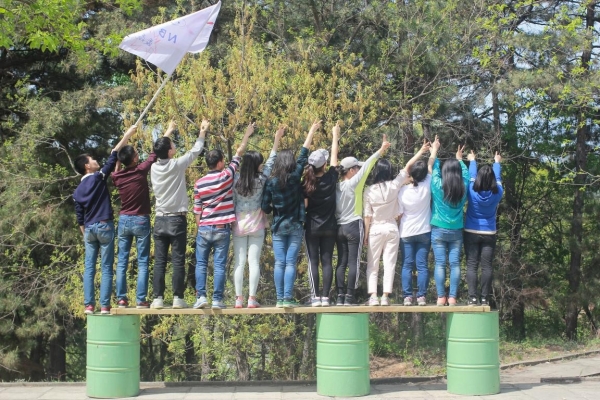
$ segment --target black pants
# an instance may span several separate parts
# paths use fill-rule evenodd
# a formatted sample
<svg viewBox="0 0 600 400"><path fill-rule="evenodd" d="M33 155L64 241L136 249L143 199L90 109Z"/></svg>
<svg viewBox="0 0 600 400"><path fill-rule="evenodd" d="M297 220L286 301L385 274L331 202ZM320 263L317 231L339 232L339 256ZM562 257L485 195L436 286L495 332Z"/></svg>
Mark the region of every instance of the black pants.
<svg viewBox="0 0 600 400"><path fill-rule="evenodd" d="M464 232L464 241L467 269L467 275L468 293L469 297L477 297L477 268L481 265L481 298L487 298L491 293L493 274L492 264L497 238L497 234L481 234L469 232Z"/></svg>
<svg viewBox="0 0 600 400"><path fill-rule="evenodd" d="M309 280L312 297L329 297L330 292L333 279L332 257L337 234L337 230L319 231L312 231L308 228L305 232L305 242L308 254ZM319 260L320 260L323 272L323 284L322 291L319 291Z"/></svg>
<svg viewBox="0 0 600 400"><path fill-rule="evenodd" d="M185 274L185 256L186 246L187 224L186 216L156 216L154 228L155 258L153 284L153 297L164 297L166 268L169 250L169 246L171 246L171 259L173 267L172 282L174 296L184 297Z"/></svg>
<svg viewBox="0 0 600 400"><path fill-rule="evenodd" d="M337 241L336 239L338 257L338 261L336 269L336 285L338 294L346 294L354 296L354 292L358 286L360 259L364 237L363 220L358 220L338 226ZM347 286L345 283L346 268L348 268Z"/></svg>

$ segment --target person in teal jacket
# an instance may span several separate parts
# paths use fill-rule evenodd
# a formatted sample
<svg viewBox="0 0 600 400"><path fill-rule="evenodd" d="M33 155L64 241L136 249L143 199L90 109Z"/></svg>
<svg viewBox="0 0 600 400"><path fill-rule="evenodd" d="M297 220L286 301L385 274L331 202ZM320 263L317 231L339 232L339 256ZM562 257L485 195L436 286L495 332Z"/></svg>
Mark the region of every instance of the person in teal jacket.
<svg viewBox="0 0 600 400"><path fill-rule="evenodd" d="M462 160L464 147L459 146L454 159L446 160L440 171L440 162L437 158L433 166L431 186L432 203L431 240L435 262L434 277L438 296L437 305L442 306L446 305L446 290L445 286L446 272L446 257L450 267L450 285L447 304L454 307L457 303L457 294L460 277L460 253L463 242L463 211L467 198L467 190L469 182L469 172ZM432 146L437 151L440 145L439 141L435 141Z"/></svg>

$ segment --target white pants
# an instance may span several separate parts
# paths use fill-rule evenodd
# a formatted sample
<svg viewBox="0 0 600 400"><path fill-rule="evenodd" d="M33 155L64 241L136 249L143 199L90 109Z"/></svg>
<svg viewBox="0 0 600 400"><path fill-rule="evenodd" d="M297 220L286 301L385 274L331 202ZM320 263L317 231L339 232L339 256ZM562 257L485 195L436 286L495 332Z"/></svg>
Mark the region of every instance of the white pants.
<svg viewBox="0 0 600 400"><path fill-rule="evenodd" d="M248 258L249 270L249 296L256 296L257 287L259 282L260 274L260 257L265 235L264 229L244 236L237 236L233 235L234 255L234 260L235 264L234 271L234 281L236 296L242 296L244 274L244 270L246 262L246 258Z"/></svg>
<svg viewBox="0 0 600 400"><path fill-rule="evenodd" d="M383 264L384 268L383 283L383 292L388 294L392 292L396 263L398 255L400 237L398 227L395 223L389 222L379 223L371 224L369 235L369 239L367 253L367 271L368 293L377 293L377 287L380 257L383 255Z"/></svg>

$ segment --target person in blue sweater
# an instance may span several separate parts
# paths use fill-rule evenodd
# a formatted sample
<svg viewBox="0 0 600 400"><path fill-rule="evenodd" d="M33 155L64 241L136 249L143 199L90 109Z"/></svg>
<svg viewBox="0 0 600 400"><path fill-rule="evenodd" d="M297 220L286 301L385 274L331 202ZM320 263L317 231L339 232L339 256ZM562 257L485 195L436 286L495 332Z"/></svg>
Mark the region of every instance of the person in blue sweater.
<svg viewBox="0 0 600 400"><path fill-rule="evenodd" d="M83 176L73 195L77 221L84 238L85 250L85 263L83 279L85 314L93 314L95 310L95 292L94 281L96 270L96 262L100 251L102 277L100 291L101 314L110 314L113 273L114 249L114 233L113 212L108 188L106 183L117 162L117 154L120 149L136 131L137 126L133 125L127 131L122 139L112 151L105 165L101 168L96 160L88 154L79 155L74 162L75 170Z"/></svg>
<svg viewBox="0 0 600 400"><path fill-rule="evenodd" d="M469 172L462 159L464 147L459 146L456 155L456 159L450 159L445 161L441 170L439 158L435 160L432 173L431 190L432 199L431 240L435 263L434 275L438 297L437 302L438 306L448 305L457 306L457 293L460 280L460 252L463 242L463 210L467 197L467 188L469 181ZM447 301L445 284L446 278L446 256L450 267L450 286ZM437 154L440 145L437 140L432 146Z"/></svg>
<svg viewBox="0 0 600 400"><path fill-rule="evenodd" d="M468 201L464 233L464 238L467 270L468 298L468 305L477 305L477 271L479 264L481 268L481 286L480 297L481 305L488 305L488 298L490 294L493 276L492 262L497 239L496 230L496 214L499 203L503 195L503 190L501 179L500 154L496 152L493 167L487 164L482 166L478 172L475 154L472 150L468 156L470 180L467 193Z"/></svg>

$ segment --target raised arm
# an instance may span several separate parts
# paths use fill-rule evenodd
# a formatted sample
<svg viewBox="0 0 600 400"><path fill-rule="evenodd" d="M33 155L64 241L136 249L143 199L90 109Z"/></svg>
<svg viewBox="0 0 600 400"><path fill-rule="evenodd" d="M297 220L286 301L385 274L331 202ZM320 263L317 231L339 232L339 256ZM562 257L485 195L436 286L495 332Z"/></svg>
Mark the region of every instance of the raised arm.
<svg viewBox="0 0 600 400"><path fill-rule="evenodd" d="M360 185L364 185L368 175L374 165L376 160L384 155L388 148L390 147L391 143L387 141L387 137L384 133L383 137L382 144L379 150L370 157L366 161L359 170L349 181L349 185L354 188L356 188Z"/></svg>
<svg viewBox="0 0 600 400"><path fill-rule="evenodd" d="M494 157L495 161L493 165L493 169L497 183L501 185L501 165L500 165L502 158L501 156L497 151Z"/></svg>
<svg viewBox="0 0 600 400"><path fill-rule="evenodd" d="M170 137L172 133L176 127L176 123L175 120L170 120L168 127L163 136L168 137Z"/></svg>
<svg viewBox="0 0 600 400"><path fill-rule="evenodd" d="M131 137L136 131L137 129L137 125L133 125L129 127L129 128L125 133L123 137L114 148L113 148L111 152L115 152L119 150L120 148L126 144Z"/></svg>
<svg viewBox="0 0 600 400"><path fill-rule="evenodd" d="M422 146L419 150L407 163L404 169L408 172L414 163L420 159L423 155L426 152L430 150L431 145L425 138Z"/></svg>
<svg viewBox="0 0 600 400"><path fill-rule="evenodd" d="M207 132L210 125L208 120L204 119L201 124L200 132L199 133L198 138L191 149L182 156L174 160L179 168L184 169L188 167L200 154L204 146L205 137Z"/></svg>
<svg viewBox="0 0 600 400"><path fill-rule="evenodd" d="M430 156L428 162L428 170L429 174L432 174L433 166L437 158L437 154L439 150L440 146L440 144L438 136L436 135L434 141L431 146L430 151Z"/></svg>
<svg viewBox="0 0 600 400"><path fill-rule="evenodd" d="M337 167L338 161L339 144L340 134L340 130L339 121L338 121L332 130L332 140L331 153L330 166L335 167Z"/></svg>
<svg viewBox="0 0 600 400"><path fill-rule="evenodd" d="M470 181L473 182L476 180L477 174L477 166L475 153L474 153L472 149L471 152L467 155L467 159L470 161L469 168Z"/></svg>
<svg viewBox="0 0 600 400"><path fill-rule="evenodd" d="M321 125L322 121L320 120L315 120L312 125L307 136L303 145L305 148L309 149L312 143L313 137L317 130L321 128Z"/></svg>
<svg viewBox="0 0 600 400"><path fill-rule="evenodd" d="M238 148L236 152L235 157L240 157L245 153L249 138L253 133L255 129L256 125L256 122L252 122L247 126L246 131Z"/></svg>
<svg viewBox="0 0 600 400"><path fill-rule="evenodd" d="M273 146L270 154L267 160L264 165L262 172L263 176L268 178L270 176L274 163L276 159L278 147L281 140L285 133L286 125L281 125L275 134L274 139Z"/></svg>

